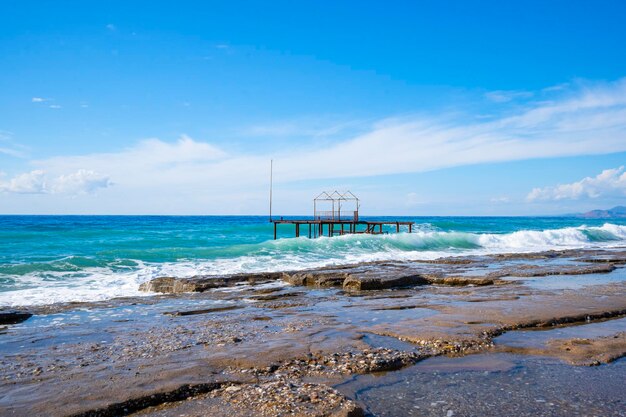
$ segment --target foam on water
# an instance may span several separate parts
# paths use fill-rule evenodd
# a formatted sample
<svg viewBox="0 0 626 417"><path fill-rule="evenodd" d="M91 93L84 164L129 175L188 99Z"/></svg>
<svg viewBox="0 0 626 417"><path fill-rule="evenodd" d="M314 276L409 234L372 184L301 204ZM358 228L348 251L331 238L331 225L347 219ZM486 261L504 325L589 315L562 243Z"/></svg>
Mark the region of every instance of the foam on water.
<svg viewBox="0 0 626 417"><path fill-rule="evenodd" d="M400 260L433 259L446 256L516 252L531 252L555 249L586 248L608 248L624 245L626 238L626 226L607 223L600 226L583 226L541 230L520 230L507 233L476 233L453 231L440 231L428 224L421 225L416 232L381 235L348 235L330 238L309 239L305 237L246 244L236 244L216 249L207 249L194 258L184 258L175 260L151 261L133 259L103 258L70 255L58 259L28 263L18 262L0 264L0 306L37 305L73 301L95 301L125 296L141 296L146 294L137 290L141 283L159 276L189 277L196 275L216 275L249 272L296 270L333 265L382 260Z"/></svg>

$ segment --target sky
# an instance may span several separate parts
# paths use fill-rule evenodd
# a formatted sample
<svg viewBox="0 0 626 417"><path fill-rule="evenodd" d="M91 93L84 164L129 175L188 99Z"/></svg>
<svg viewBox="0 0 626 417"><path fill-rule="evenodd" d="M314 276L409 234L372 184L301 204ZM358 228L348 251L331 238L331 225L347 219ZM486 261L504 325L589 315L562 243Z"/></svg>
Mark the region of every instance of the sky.
<svg viewBox="0 0 626 417"><path fill-rule="evenodd" d="M270 159L274 167L274 214L312 214L312 198L323 190L350 190L360 198L363 215L555 215L626 204L626 1L422 1L418 2L322 1L95 2L6 0L0 2L0 214L267 214Z"/></svg>

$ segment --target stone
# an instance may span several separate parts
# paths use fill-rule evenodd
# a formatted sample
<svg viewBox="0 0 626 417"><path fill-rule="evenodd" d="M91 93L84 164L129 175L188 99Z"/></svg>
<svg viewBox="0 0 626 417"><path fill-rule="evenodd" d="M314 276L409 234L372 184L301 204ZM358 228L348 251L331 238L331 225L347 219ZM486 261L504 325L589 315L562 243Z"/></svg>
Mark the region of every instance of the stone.
<svg viewBox="0 0 626 417"><path fill-rule="evenodd" d="M367 290L374 290L396 288L419 285L426 285L430 282L420 275L414 274L397 276L378 274L380 275L349 276L343 283L343 288L347 290L354 290L358 291Z"/></svg>
<svg viewBox="0 0 626 417"><path fill-rule="evenodd" d="M155 278L140 285L140 291L165 293L202 292L215 288L228 287L243 284L259 284L278 280L282 278L283 273L278 272L270 273L260 273L240 274L221 276L213 276L201 275L188 278L164 277Z"/></svg>
<svg viewBox="0 0 626 417"><path fill-rule="evenodd" d="M5 310L0 312L0 325L7 325L20 323L28 319L34 315L28 312L23 311L11 310Z"/></svg>

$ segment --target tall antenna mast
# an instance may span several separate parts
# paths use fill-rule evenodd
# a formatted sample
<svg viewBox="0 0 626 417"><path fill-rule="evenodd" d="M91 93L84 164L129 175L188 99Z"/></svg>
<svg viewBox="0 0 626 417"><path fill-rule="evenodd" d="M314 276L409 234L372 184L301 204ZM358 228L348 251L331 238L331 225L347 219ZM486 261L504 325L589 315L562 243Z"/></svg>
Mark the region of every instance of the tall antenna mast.
<svg viewBox="0 0 626 417"><path fill-rule="evenodd" d="M273 177L273 160L271 160L270 163L270 180L269 199L269 220L271 223L272 219L272 197Z"/></svg>

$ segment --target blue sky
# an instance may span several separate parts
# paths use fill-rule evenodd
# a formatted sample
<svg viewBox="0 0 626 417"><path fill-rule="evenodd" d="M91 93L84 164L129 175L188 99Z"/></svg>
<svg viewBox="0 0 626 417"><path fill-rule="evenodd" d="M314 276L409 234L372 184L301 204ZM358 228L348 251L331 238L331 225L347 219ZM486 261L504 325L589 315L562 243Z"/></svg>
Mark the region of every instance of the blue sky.
<svg viewBox="0 0 626 417"><path fill-rule="evenodd" d="M2 1L0 11L0 213L205 214L261 214L266 212L269 159L275 162L275 209L283 214L308 214L313 196L323 189L350 189L363 199L363 213L419 215L531 215L573 212L625 203L626 197L626 17L626 3L620 1L434 2L139 2Z"/></svg>

